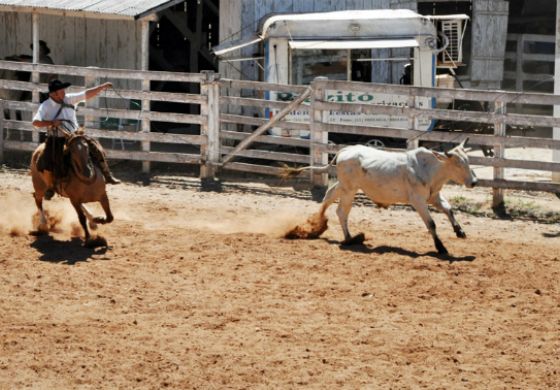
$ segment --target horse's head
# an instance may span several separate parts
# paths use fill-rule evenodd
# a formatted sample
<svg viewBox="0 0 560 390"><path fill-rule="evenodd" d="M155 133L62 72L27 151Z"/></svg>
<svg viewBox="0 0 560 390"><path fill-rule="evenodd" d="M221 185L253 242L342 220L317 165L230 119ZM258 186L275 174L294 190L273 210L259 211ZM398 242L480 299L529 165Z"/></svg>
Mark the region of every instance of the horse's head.
<svg viewBox="0 0 560 390"><path fill-rule="evenodd" d="M80 180L89 181L94 178L95 172L93 164L90 158L89 145L85 136L81 134L73 134L68 140L66 144L66 151L70 157L71 165L73 170Z"/></svg>

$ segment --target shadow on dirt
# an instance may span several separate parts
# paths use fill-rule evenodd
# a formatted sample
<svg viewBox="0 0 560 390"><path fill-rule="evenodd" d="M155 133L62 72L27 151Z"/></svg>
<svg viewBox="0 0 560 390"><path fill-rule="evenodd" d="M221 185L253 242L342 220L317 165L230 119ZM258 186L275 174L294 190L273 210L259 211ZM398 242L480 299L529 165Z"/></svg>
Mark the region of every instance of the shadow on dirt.
<svg viewBox="0 0 560 390"><path fill-rule="evenodd" d="M560 230L559 232L553 233L542 233L543 237L550 238L556 238L560 237Z"/></svg>
<svg viewBox="0 0 560 390"><path fill-rule="evenodd" d="M35 241L30 245L42 254L38 260L55 263L61 263L69 265L74 265L78 262L86 262L93 259L93 256L106 253L107 247L90 248L83 246L83 242L80 238L75 237L65 241L57 240L49 235L42 235L36 237Z"/></svg>
<svg viewBox="0 0 560 390"><path fill-rule="evenodd" d="M450 262L450 263L459 261L470 262L474 261L476 257L471 255L467 256L454 256L450 254L440 254L434 251L431 251L423 253L419 253L402 248L383 245L376 247L370 247L364 244L350 245L340 245L340 242L326 239L326 241L332 244L338 244L341 250L349 251L367 254L371 254L373 253L382 255L384 254L391 253L412 258L413 259L424 257L433 257L439 260Z"/></svg>

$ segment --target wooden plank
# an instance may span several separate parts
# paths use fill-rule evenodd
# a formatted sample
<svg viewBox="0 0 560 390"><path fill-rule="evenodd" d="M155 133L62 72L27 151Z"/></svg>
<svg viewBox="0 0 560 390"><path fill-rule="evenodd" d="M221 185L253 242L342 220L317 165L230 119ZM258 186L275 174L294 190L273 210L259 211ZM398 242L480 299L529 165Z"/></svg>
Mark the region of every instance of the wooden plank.
<svg viewBox="0 0 560 390"><path fill-rule="evenodd" d="M105 19L124 21L134 20L135 16L121 14L103 13L92 11L64 9L59 9L43 7L38 7L34 5L20 5L0 4L0 12L29 13L36 13L38 12L43 15L55 15L59 16L92 19Z"/></svg>
<svg viewBox="0 0 560 390"><path fill-rule="evenodd" d="M241 115L225 114L220 115L220 123L232 123L249 125L256 126L260 126L267 123L269 119L263 118L248 117ZM275 124L275 127L290 129L299 130L309 130L309 123L289 122L284 122L282 121Z"/></svg>
<svg viewBox="0 0 560 390"><path fill-rule="evenodd" d="M262 143L278 145L290 146L304 148L309 148L310 144L310 140L296 138L271 136L262 135L255 138L255 142ZM221 130L221 139L227 139L242 140L250 136L250 133L242 132L231 131Z"/></svg>
<svg viewBox="0 0 560 390"><path fill-rule="evenodd" d="M296 94L304 93L308 86L288 85L272 83L244 80L225 79L221 79L220 82L221 86L225 88L240 88L253 89L257 91L267 91L290 92Z"/></svg>
<svg viewBox="0 0 560 390"><path fill-rule="evenodd" d="M284 169L270 166L265 166L253 164L233 162L222 168L226 170L246 172L259 174L263 174L276 176L280 176Z"/></svg>
<svg viewBox="0 0 560 390"><path fill-rule="evenodd" d="M4 107L3 100L0 100L0 164L4 162Z"/></svg>
<svg viewBox="0 0 560 390"><path fill-rule="evenodd" d="M527 182L503 180L502 181L496 180L492 180L478 179L478 186L485 187L489 187L501 189L507 189L529 191L538 191L556 193L560 193L560 184L554 183L543 183Z"/></svg>
<svg viewBox="0 0 560 390"><path fill-rule="evenodd" d="M246 15L242 14L242 7L246 6L248 0L243 0L239 1L220 1L219 18L219 43L236 40L241 38L241 31L245 28L253 30L253 26L251 25L242 24L245 20ZM219 72L222 77L229 78L240 78L241 76L237 68L223 61L219 61Z"/></svg>
<svg viewBox="0 0 560 390"><path fill-rule="evenodd" d="M145 99L156 101L161 101L182 103L189 104L205 104L206 102L202 96L197 94L167 92L151 91L125 90L121 89L115 90L110 89L103 92L106 98L110 98ZM0 79L0 88L14 90L33 91L35 87L35 83L13 80ZM41 84L45 87L40 89L46 90L46 84ZM79 88L70 88L70 91L76 90Z"/></svg>
<svg viewBox="0 0 560 390"><path fill-rule="evenodd" d="M276 161L282 161L295 162L305 164L309 164L309 156L300 154L278 152L256 149L247 149L236 152L235 157L243 157ZM222 146L221 151L223 155L231 153L235 149L232 147Z"/></svg>
<svg viewBox="0 0 560 390"><path fill-rule="evenodd" d="M295 13L304 13L311 12L314 10L314 6L313 1L307 0L308 1L292 0L293 5L293 9Z"/></svg>
<svg viewBox="0 0 560 390"><path fill-rule="evenodd" d="M496 167L507 168L512 168L532 170L556 172L560 172L560 162L548 162L528 160L523 160L499 158L487 158L483 157L469 156L470 165L476 165Z"/></svg>
<svg viewBox="0 0 560 390"><path fill-rule="evenodd" d="M146 141L162 143L184 144L199 145L206 143L206 137L202 135L172 134L168 133L146 132L132 132L108 130L86 129L86 134L96 138L103 138L117 140L142 141Z"/></svg>
<svg viewBox="0 0 560 390"><path fill-rule="evenodd" d="M132 160L146 162L158 162L177 163L200 164L201 160L199 155L175 153L170 153L147 151L127 151L112 149L106 149L108 159Z"/></svg>
<svg viewBox="0 0 560 390"><path fill-rule="evenodd" d="M220 148L221 144L220 137L220 120L219 103L220 99L219 92L219 76L213 72L207 71L206 74L207 81L201 84L201 94L207 97L208 104L202 106L201 115L208 118L201 127L201 134L205 136L207 142L201 147L201 153L203 164L200 170L200 174L201 178L213 178L215 174L215 166L219 165L220 157Z"/></svg>
<svg viewBox="0 0 560 390"><path fill-rule="evenodd" d="M42 73L50 73L86 77L84 76L111 78L118 78L140 80L173 81L180 82L188 82L199 83L203 81L203 76L198 73L189 73L175 72L121 69L99 68L90 68L75 66L61 65L33 64L9 61L0 60L0 68L13 70L32 71L35 69Z"/></svg>
<svg viewBox="0 0 560 390"><path fill-rule="evenodd" d="M310 125L310 136L311 142L310 149L311 165L316 166L322 166L328 163L328 154L317 148L317 145L324 145L328 144L328 131L326 131L322 128L321 124L323 120L323 112L319 106L319 104L325 97L326 91L316 85L324 77L320 78L316 78L312 83L313 92L310 110L309 109ZM328 174L324 173L315 173L311 172L311 181L314 186L323 187L328 185Z"/></svg>
<svg viewBox="0 0 560 390"><path fill-rule="evenodd" d="M504 193L502 189L498 188L493 188L493 198L492 205L494 208L499 207L503 207L504 201ZM502 137L506 135L506 126L504 121L500 117L494 124L494 135ZM494 146L494 153L496 158L501 159L505 158L505 149L501 143L496 143ZM502 181L505 177L505 172L503 167L496 167L493 168L493 179L495 180ZM495 112L498 117L506 113L506 106L504 102L500 101L495 101Z"/></svg>
<svg viewBox="0 0 560 390"><path fill-rule="evenodd" d="M330 90L346 90L355 92L370 93L386 93L407 96L411 94L417 96L478 101L493 101L500 100L506 103L520 103L549 105L560 104L560 96L545 93L500 91L485 91L469 89L452 89L408 86L389 84L353 82L334 80L322 81L318 87L324 88Z"/></svg>
<svg viewBox="0 0 560 390"><path fill-rule="evenodd" d="M230 104L233 106L246 106L264 108L278 109L282 109L290 103L288 102L267 100L251 98L246 98L227 96L220 96L220 104Z"/></svg>
<svg viewBox="0 0 560 390"><path fill-rule="evenodd" d="M381 114L399 116L414 116L420 118L445 120L465 122L484 123L489 124L499 120L511 125L534 126L560 126L560 118L556 118L540 115L518 114L502 114L474 111L452 110L431 108L427 109L404 107L397 107L381 105L354 103L317 102L318 109L370 114Z"/></svg>
<svg viewBox="0 0 560 390"><path fill-rule="evenodd" d="M470 140L469 144L490 146L499 143L505 147L521 147L551 149L560 149L560 140L554 140L543 138L511 136L501 137L490 135L485 135L473 133L455 132L447 132L412 130L378 127L369 127L337 124L335 125L322 123L321 126L330 133L352 134L361 135L381 136L395 138L407 139L417 137L422 141L432 141L448 143L458 143L468 136Z"/></svg>

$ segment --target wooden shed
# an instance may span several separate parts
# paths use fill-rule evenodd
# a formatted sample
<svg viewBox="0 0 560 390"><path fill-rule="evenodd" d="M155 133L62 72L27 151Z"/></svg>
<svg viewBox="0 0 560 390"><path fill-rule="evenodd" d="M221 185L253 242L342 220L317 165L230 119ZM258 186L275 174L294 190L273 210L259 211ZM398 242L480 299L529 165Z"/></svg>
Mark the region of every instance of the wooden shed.
<svg viewBox="0 0 560 390"><path fill-rule="evenodd" d="M181 1L182 0L160 0L82 1L66 2L43 0L39 1L1 0L0 5L0 57L16 54L30 53L30 46L34 43L38 54L38 40L46 41L51 51L51 56L55 64L133 69L147 69L149 22L156 20L156 13Z"/></svg>

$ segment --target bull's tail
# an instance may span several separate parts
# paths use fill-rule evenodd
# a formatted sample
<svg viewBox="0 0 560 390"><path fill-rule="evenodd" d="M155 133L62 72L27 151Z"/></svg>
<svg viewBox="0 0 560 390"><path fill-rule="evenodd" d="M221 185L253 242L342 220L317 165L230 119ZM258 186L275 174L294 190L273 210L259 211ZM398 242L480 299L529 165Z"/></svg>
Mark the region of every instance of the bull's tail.
<svg viewBox="0 0 560 390"><path fill-rule="evenodd" d="M280 176L281 178L286 179L294 177L299 175L305 171L311 171L315 173L327 173L334 164L337 158L338 152L331 161L326 165L317 167L315 166L308 166L297 168L290 167L284 164L281 171Z"/></svg>

